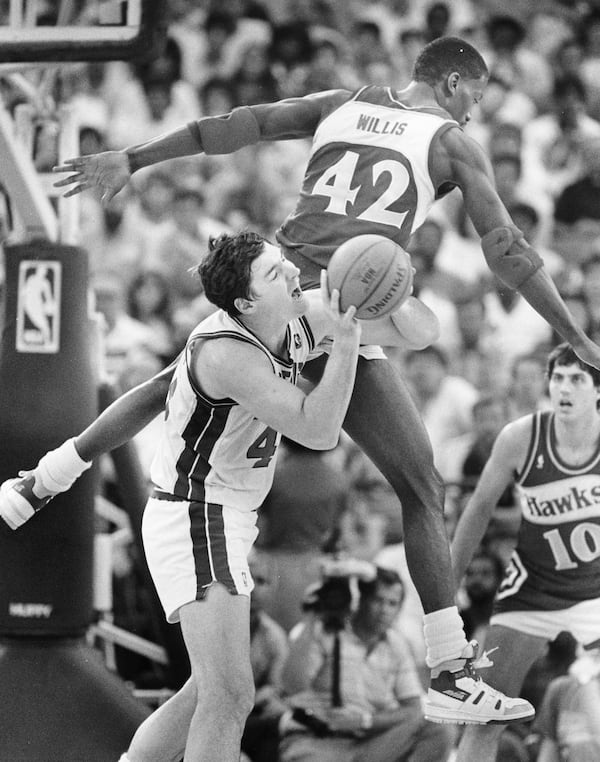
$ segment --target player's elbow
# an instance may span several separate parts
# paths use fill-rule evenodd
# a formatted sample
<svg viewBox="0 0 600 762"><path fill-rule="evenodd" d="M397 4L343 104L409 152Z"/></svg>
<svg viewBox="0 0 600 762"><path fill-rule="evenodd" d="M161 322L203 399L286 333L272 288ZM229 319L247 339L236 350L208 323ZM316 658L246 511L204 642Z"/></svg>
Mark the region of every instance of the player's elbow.
<svg viewBox="0 0 600 762"><path fill-rule="evenodd" d="M410 338L410 349L419 350L424 349L439 340L441 335L441 327L438 319L434 316L432 320L420 327L419 331L414 333Z"/></svg>

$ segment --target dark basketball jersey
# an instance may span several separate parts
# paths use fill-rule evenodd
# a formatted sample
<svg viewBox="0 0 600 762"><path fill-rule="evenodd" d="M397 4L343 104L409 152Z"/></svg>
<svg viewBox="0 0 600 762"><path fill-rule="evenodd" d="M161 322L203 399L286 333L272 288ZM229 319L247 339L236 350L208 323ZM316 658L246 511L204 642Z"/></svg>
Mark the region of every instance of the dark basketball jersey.
<svg viewBox="0 0 600 762"><path fill-rule="evenodd" d="M498 591L495 612L517 610L553 610L566 608L578 602L600 597L600 445L588 463L575 467L562 461L557 453L553 412L543 411L532 416L532 434L524 467L516 480L522 515L517 544L506 573Z"/></svg>
<svg viewBox="0 0 600 762"><path fill-rule="evenodd" d="M325 267L336 248L347 239L361 234L380 234L405 247L412 232L421 225L437 196L429 172L430 149L433 138L445 129L458 126L442 108L410 108L398 101L389 87L369 86L358 91L348 100L331 111L320 123L315 131L311 153L297 205L277 233L277 239L288 255L298 252L320 269Z"/></svg>
<svg viewBox="0 0 600 762"><path fill-rule="evenodd" d="M293 319L288 326L286 338L287 357L281 358L274 355L238 320L219 310L200 323L191 334L177 366L169 389L162 432L151 468L151 478L158 491L186 500L211 503L247 511L255 510L263 501L272 483L275 460L280 434L260 421L232 399L211 399L193 383L189 368L189 357L192 345L196 342L226 337L253 344L267 356L275 374L295 384L303 364L314 347L314 340L306 318Z"/></svg>

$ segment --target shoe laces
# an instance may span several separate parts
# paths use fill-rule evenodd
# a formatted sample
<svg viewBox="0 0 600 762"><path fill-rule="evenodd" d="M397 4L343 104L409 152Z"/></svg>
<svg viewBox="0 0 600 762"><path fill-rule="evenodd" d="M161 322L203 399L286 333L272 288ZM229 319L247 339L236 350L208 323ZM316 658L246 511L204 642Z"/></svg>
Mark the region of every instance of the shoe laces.
<svg viewBox="0 0 600 762"><path fill-rule="evenodd" d="M480 644L476 640L472 640L469 644L473 650L473 655L466 658L464 669L465 673L474 680L481 680L481 679L476 670L489 668L493 666L494 662L488 656L498 649L498 647L496 647L479 655Z"/></svg>

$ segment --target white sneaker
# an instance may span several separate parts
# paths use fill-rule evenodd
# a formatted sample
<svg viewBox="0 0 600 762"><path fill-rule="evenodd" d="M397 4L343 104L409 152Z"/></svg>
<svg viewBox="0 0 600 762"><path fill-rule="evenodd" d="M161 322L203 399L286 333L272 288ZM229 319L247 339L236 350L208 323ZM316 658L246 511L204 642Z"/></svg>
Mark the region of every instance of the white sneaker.
<svg viewBox="0 0 600 762"><path fill-rule="evenodd" d="M434 669L425 705L425 716L427 720L438 723L461 724L507 724L528 720L534 717L535 711L532 705L524 699L508 697L483 681L475 671L478 647L477 641L471 641L464 657L443 664ZM481 666L492 666L489 661Z"/></svg>
<svg viewBox="0 0 600 762"><path fill-rule="evenodd" d="M16 530L51 500L53 496L39 497L34 493L35 476L32 471L23 471L18 478L9 479L0 485L0 516L12 530Z"/></svg>

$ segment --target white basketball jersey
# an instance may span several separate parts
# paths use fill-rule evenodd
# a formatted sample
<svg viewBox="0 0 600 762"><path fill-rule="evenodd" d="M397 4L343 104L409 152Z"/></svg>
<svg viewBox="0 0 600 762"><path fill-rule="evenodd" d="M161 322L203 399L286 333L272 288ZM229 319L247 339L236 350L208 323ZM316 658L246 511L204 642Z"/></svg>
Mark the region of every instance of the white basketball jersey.
<svg viewBox="0 0 600 762"><path fill-rule="evenodd" d="M274 374L295 384L303 364L314 347L314 340L306 318L294 319L288 326L286 338L287 358L276 357L238 320L220 309L200 323L191 334L177 366L169 389L161 437L151 468L151 478L158 494L172 495L181 499L223 505L251 512L260 506L271 486L280 434L261 422L232 399L210 399L192 382L189 365L191 348L195 342L225 337L253 344L269 358Z"/></svg>

